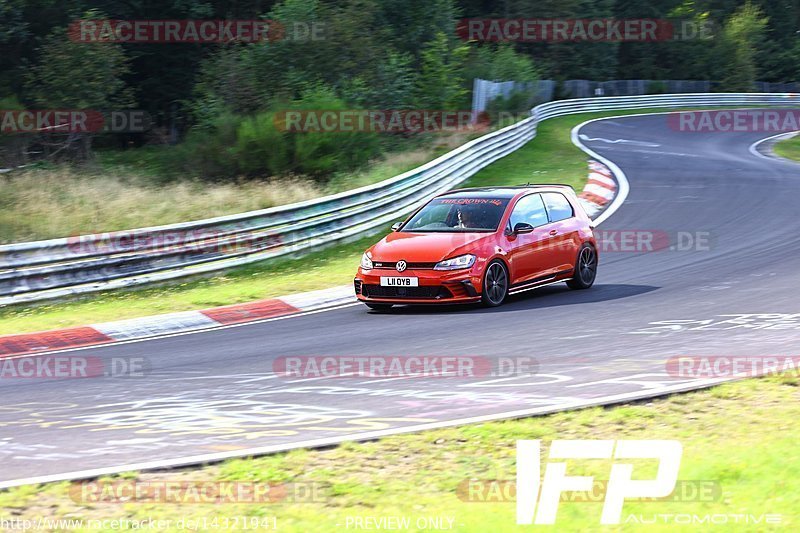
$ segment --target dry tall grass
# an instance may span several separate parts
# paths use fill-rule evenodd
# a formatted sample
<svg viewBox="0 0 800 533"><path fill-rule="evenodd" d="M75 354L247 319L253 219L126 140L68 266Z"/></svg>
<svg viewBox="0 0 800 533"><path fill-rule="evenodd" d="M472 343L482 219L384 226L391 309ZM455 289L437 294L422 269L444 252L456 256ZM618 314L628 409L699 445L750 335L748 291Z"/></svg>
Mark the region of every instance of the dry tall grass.
<svg viewBox="0 0 800 533"><path fill-rule="evenodd" d="M120 176L92 176L65 166L52 170L33 170L10 173L0 176L0 242L4 243L126 229L186 221L264 208L319 197L322 193L321 188L312 181L296 178L277 181L252 181L230 184L212 184L196 182L185 182L156 186L148 185L143 181Z"/></svg>
<svg viewBox="0 0 800 533"><path fill-rule="evenodd" d="M301 177L242 181L238 183L212 184L204 182L188 181L157 185L121 167L116 171L100 171L60 166L50 169L32 169L0 174L0 243L17 242L127 229L193 220L266 208L309 199L378 182L416 167L462 144L475 134L457 133L437 138L436 145L415 150L389 154L382 160L374 162L362 172L336 175L325 185Z"/></svg>

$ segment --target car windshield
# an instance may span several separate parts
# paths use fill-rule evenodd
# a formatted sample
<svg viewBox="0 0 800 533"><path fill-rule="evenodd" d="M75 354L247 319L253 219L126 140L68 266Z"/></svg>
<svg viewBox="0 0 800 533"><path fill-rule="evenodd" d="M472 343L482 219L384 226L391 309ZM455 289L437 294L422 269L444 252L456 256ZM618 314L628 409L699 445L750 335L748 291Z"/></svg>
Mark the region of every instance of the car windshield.
<svg viewBox="0 0 800 533"><path fill-rule="evenodd" d="M510 199L488 198L460 198L437 198L428 203L405 224L401 231L408 232L491 232L496 230Z"/></svg>

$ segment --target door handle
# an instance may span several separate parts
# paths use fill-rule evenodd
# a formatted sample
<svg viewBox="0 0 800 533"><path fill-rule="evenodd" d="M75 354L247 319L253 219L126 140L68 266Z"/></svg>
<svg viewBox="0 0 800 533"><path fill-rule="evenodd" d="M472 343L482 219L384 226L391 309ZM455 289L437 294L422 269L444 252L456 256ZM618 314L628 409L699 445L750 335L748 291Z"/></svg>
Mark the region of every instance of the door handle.
<svg viewBox="0 0 800 533"><path fill-rule="evenodd" d="M554 229L549 232L549 235L554 236L558 234L558 230L557 230Z"/></svg>

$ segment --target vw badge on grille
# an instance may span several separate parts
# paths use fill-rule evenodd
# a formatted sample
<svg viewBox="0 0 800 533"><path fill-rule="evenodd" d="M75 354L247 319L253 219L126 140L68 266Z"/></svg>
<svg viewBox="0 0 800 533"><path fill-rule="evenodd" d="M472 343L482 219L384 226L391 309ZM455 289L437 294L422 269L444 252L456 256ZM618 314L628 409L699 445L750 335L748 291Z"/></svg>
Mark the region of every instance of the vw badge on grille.
<svg viewBox="0 0 800 533"><path fill-rule="evenodd" d="M396 265L396 269L398 272L402 272L407 269L407 264L405 260L400 260Z"/></svg>

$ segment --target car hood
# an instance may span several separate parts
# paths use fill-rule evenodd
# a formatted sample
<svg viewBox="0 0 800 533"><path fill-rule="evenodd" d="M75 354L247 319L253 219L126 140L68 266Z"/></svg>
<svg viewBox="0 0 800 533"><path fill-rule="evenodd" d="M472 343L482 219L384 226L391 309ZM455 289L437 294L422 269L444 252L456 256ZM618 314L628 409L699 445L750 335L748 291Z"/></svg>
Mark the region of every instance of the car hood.
<svg viewBox="0 0 800 533"><path fill-rule="evenodd" d="M476 247L477 241L494 239L494 233L466 233L458 232L450 233L438 232L424 233L402 232L394 232L384 238L371 248L372 259L376 261L395 262L402 260L409 262L437 262L464 253L468 253Z"/></svg>

